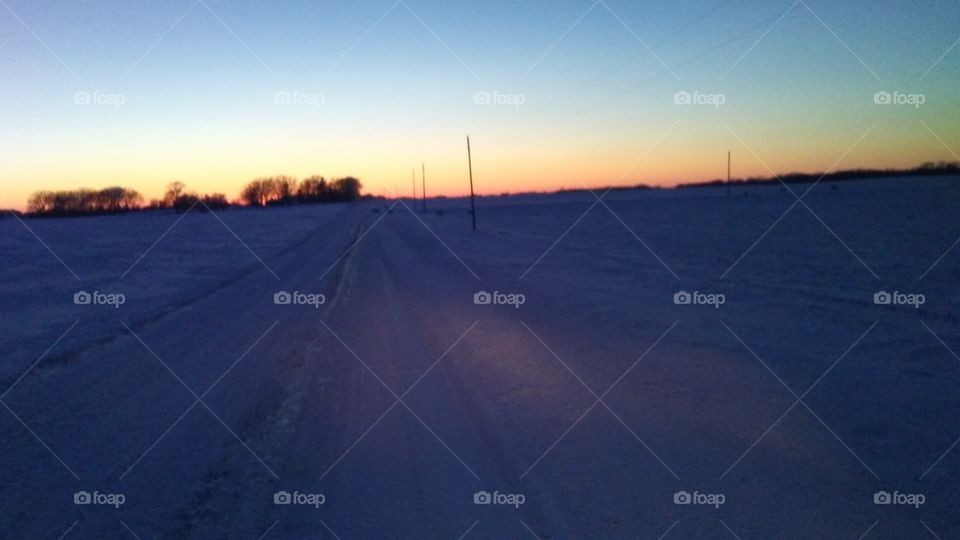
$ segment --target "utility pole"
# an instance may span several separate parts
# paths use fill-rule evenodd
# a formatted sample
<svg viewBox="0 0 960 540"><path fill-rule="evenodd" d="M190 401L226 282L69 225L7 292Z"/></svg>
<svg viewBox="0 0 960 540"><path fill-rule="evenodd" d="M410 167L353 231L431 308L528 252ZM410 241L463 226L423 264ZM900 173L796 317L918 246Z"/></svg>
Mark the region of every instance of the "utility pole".
<svg viewBox="0 0 960 540"><path fill-rule="evenodd" d="M475 200L472 169L472 157L469 134L466 138L467 142L469 175L471 198L471 210L473 231L477 231L476 220Z"/></svg>
<svg viewBox="0 0 960 540"><path fill-rule="evenodd" d="M732 152L728 151L728 156L727 179L727 196L730 197L730 191L731 187L730 183L731 179L731 153Z"/></svg>
<svg viewBox="0 0 960 540"><path fill-rule="evenodd" d="M423 212L426 213L426 202L425 179L425 163L422 163L422 188L423 208Z"/></svg>
<svg viewBox="0 0 960 540"><path fill-rule="evenodd" d="M416 198L416 190L415 173L415 169L411 169L412 177L413 197L414 204L415 204Z"/></svg>

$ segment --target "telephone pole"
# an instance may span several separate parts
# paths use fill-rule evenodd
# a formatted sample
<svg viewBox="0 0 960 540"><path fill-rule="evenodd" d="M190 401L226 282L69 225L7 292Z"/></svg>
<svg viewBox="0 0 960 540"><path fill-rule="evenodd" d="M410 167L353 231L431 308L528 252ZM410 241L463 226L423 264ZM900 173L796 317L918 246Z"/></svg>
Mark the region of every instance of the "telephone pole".
<svg viewBox="0 0 960 540"><path fill-rule="evenodd" d="M415 169L411 170L412 175L413 199L415 205L416 197L416 190L415 173Z"/></svg>
<svg viewBox="0 0 960 540"><path fill-rule="evenodd" d="M477 231L476 220L475 200L472 169L472 157L469 134L466 138L467 142L469 177L470 181L471 203L471 210L473 231Z"/></svg>
<svg viewBox="0 0 960 540"><path fill-rule="evenodd" d="M731 153L732 152L728 151L728 156L727 179L727 196L730 197L730 191L731 187L730 183L731 179Z"/></svg>
<svg viewBox="0 0 960 540"><path fill-rule="evenodd" d="M423 208L423 212L426 213L426 202L425 179L425 163L422 163L422 188Z"/></svg>

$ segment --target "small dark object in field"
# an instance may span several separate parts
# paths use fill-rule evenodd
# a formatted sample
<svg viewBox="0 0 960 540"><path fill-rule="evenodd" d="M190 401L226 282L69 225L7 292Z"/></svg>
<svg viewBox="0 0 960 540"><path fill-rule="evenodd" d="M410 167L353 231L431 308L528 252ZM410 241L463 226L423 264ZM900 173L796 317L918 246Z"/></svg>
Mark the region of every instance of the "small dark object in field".
<svg viewBox="0 0 960 540"><path fill-rule="evenodd" d="M380 213L380 209L378 208L374 208L370 210L374 213Z"/></svg>

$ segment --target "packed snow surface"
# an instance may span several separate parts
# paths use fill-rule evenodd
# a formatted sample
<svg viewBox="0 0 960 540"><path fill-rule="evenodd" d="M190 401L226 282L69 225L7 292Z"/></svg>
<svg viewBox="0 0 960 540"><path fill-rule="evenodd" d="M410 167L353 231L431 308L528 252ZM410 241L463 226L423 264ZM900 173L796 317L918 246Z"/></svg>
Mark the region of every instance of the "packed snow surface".
<svg viewBox="0 0 960 540"><path fill-rule="evenodd" d="M807 185L692 189L577 193L481 198L474 233L466 200L390 201L216 212L148 213L72 219L0 219L0 404L0 536L7 538L758 538L948 538L960 535L956 492L960 475L960 330L957 279L960 274L960 181L943 178Z"/></svg>

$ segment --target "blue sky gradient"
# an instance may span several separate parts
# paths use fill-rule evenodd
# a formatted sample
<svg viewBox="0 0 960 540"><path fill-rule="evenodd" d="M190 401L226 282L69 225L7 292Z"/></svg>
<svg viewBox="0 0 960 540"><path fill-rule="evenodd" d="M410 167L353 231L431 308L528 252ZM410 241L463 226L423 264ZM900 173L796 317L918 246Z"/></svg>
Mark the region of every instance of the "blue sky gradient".
<svg viewBox="0 0 960 540"><path fill-rule="evenodd" d="M20 206L34 189L123 184L155 198L167 182L178 179L201 191L221 191L233 198L243 183L259 175L357 174L373 193L407 193L411 167L428 162L437 193L463 194L463 135L471 133L477 153L478 185L487 193L642 182L666 185L720 176L728 148L736 155L738 175L826 169L843 156L840 166L907 166L930 160L955 160L960 147L957 86L960 81L960 5L953 1L799 2L685 0L647 4L614 0L457 3L419 0L360 2L237 2L222 0L4 2L0 9L0 163L0 205ZM877 106L872 99L878 90L925 95L923 107ZM721 108L675 105L678 90L725 96ZM476 92L523 96L522 106L475 104ZM122 96L122 106L76 104L76 93ZM322 97L322 104L277 105L276 93Z"/></svg>

